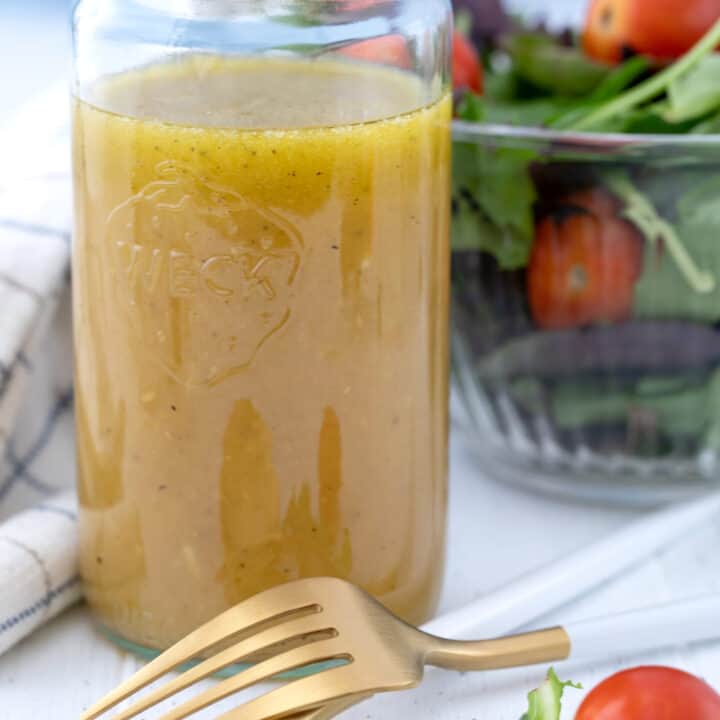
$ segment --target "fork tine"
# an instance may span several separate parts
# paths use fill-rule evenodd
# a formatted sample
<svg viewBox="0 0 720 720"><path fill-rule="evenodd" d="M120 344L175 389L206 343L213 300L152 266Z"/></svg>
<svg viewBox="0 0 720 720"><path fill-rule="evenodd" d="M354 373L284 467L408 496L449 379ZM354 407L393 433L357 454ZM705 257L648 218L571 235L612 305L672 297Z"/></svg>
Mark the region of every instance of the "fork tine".
<svg viewBox="0 0 720 720"><path fill-rule="evenodd" d="M81 716L81 720L93 720L130 696L179 666L205 653L214 646L232 636L245 631L249 633L267 623L279 624L299 614L303 616L323 611L311 593L304 592L303 581L292 583L292 591L287 591L288 586L280 586L261 593L228 610L194 631L147 665L89 709Z"/></svg>
<svg viewBox="0 0 720 720"><path fill-rule="evenodd" d="M218 684L179 706L162 715L160 720L181 720L240 691L280 674L308 665L346 657L346 653L340 652L341 648L336 637L291 650L257 664L233 677ZM320 703L313 704L298 708L299 711L319 705ZM318 672L318 676L324 676L332 670ZM286 715L294 709L291 705Z"/></svg>
<svg viewBox="0 0 720 720"><path fill-rule="evenodd" d="M128 720L196 683L227 668L231 665L241 662L258 652L284 642L308 636L305 646L320 641L311 639L313 635L326 632L336 635L337 631L333 628L327 626L327 622L323 622L323 614L310 618L300 618L266 630L242 641L220 652L194 667L189 669L170 681L146 695L131 706L113 716L113 720ZM278 655L283 652L280 647L274 654Z"/></svg>
<svg viewBox="0 0 720 720"><path fill-rule="evenodd" d="M367 691L374 688L365 688L353 665L353 664L331 669L313 676L297 680L254 699L220 716L217 720L272 720L321 706L325 708L336 703L346 703L352 700L365 690L364 699L370 696Z"/></svg>

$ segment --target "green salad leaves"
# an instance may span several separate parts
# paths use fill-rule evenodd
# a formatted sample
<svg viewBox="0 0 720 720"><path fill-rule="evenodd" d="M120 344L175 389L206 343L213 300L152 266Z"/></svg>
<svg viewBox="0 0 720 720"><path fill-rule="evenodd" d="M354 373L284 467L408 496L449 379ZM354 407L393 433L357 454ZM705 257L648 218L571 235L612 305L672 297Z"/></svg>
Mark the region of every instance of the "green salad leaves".
<svg viewBox="0 0 720 720"><path fill-rule="evenodd" d="M564 682L560 681L555 671L551 668L544 683L538 688L530 693L528 697L529 705L528 711L521 720L560 720L561 708L561 701L566 688L582 689L581 685L570 682Z"/></svg>
<svg viewBox="0 0 720 720"><path fill-rule="evenodd" d="M560 443L572 444L577 430L592 428L602 453L605 443L634 457L695 456L699 448L720 449L720 334L720 142L696 148L674 144L676 134L720 133L720 20L692 49L674 63L659 69L644 57L633 57L613 69L586 59L578 48L524 30L502 40L488 71L484 97L466 96L456 109L463 124L456 128L453 189L453 240L457 277L475 277L474 295L468 295L467 332L480 349L475 372L490 391L501 386L525 416L550 418ZM616 322L579 320L561 328L546 325L533 303L565 301L553 278L540 282L540 301L529 291L539 274L541 251L555 253L562 268L566 251L575 253L608 293L619 289L600 267L612 253L623 220L637 232L640 268L627 293L627 317ZM600 233L592 240L547 232L549 218L557 219L559 229L570 213L588 213L601 228L613 227L613 237ZM565 686L553 675L532 697L528 720L556 720L554 700ZM598 192L611 200L605 210L575 204L578 194ZM490 307L494 322L484 324L473 313L478 302ZM484 276L472 276L481 262L464 252L491 255L498 267L482 261ZM661 138L629 138L628 134L668 135L666 147ZM539 133L515 132L507 126L535 126ZM615 138L598 138L584 133L623 133ZM480 137L469 124L488 123Z"/></svg>
<svg viewBox="0 0 720 720"><path fill-rule="evenodd" d="M529 165L536 157L532 151L520 149L481 146L471 141L466 144L456 141L453 180L454 201L456 218L453 227L453 249L458 250L481 249L494 255L503 269L509 270L526 266L529 260L534 230L533 206L536 199L536 191L528 170Z"/></svg>
<svg viewBox="0 0 720 720"><path fill-rule="evenodd" d="M508 37L504 44L512 63L513 72L532 87L538 95L549 94L559 97L575 97L582 98L595 91L612 72L610 67L587 58L575 48L571 48L560 45L547 35L535 33L519 33Z"/></svg>
<svg viewBox="0 0 720 720"><path fill-rule="evenodd" d="M676 219L674 225L662 220L646 224L640 217L641 209L637 213L632 210L625 212L644 232L646 239L645 263L646 271L636 286L634 309L635 317L644 318L685 319L714 323L720 321L720 239L717 232L720 227L720 175L712 175L706 179L696 178L695 183L686 188L678 188L679 194L673 208ZM633 194L629 194L630 202L641 202ZM640 196L646 208L652 207L644 197Z"/></svg>
<svg viewBox="0 0 720 720"><path fill-rule="evenodd" d="M562 47L544 35L516 34L503 43L511 65L489 75L485 97L467 96L458 108L459 119L466 121L543 126L567 131L656 132L675 133L717 129L720 125L720 56L712 52L720 42L720 21L689 53L667 68L639 82L650 70L649 60L636 56L614 70L586 59L578 48ZM490 132L482 143L471 137L455 142L454 181L455 218L452 247L456 250L483 250L493 255L504 270L526 267L533 242L536 193L531 167L554 160L552 141L539 138L529 150L499 133L495 142ZM703 229L690 211L681 215L682 228L676 229L633 184L626 172L619 170L612 175L611 188L625 204L625 216L638 227L648 242L651 264L664 252L672 259L666 270L668 285L682 281L701 297L693 314L707 315L710 303L718 307L716 294L720 269L712 256L710 269L703 269ZM638 299L639 308L644 315L661 301L658 290L639 288ZM692 250L698 250L699 258L693 258ZM686 248L687 237L694 248Z"/></svg>

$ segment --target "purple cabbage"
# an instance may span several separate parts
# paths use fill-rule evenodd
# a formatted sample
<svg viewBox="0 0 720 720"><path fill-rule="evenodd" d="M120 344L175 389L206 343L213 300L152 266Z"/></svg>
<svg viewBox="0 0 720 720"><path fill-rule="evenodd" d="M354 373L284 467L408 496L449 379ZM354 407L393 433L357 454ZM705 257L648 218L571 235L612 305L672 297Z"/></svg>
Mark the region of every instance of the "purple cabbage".
<svg viewBox="0 0 720 720"><path fill-rule="evenodd" d="M453 0L453 6L456 14L463 13L468 14L472 22L472 36L474 41L480 45L486 45L491 42L510 27L511 23L509 16L504 10L502 0Z"/></svg>

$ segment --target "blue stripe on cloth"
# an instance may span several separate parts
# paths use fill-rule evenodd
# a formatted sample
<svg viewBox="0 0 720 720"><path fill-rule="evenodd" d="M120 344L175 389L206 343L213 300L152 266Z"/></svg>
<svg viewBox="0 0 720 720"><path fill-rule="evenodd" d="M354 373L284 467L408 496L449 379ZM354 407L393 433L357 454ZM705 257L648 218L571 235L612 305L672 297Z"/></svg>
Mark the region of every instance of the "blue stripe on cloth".
<svg viewBox="0 0 720 720"><path fill-rule="evenodd" d="M43 495L47 495L58 491L58 488L41 480L28 470L21 468L19 479L32 489ZM18 463L17 459L11 453L8 457L13 458L16 465L16 467L21 467L23 463Z"/></svg>
<svg viewBox="0 0 720 720"><path fill-rule="evenodd" d="M0 273L0 281L17 292L23 294L32 298L36 303L41 304L44 302L43 296L36 290L24 284L11 275L4 273Z"/></svg>
<svg viewBox="0 0 720 720"><path fill-rule="evenodd" d="M74 576L60 585L50 591L36 602L28 606L23 610L16 614L0 622L0 634L11 630L21 623L30 619L36 615L41 611L49 607L53 601L80 583L80 576Z"/></svg>
<svg viewBox="0 0 720 720"><path fill-rule="evenodd" d="M18 221L3 219L0 222L0 230L5 229L13 230L33 234L48 236L56 238L69 245L71 240L71 234L66 231L51 227Z"/></svg>
<svg viewBox="0 0 720 720"><path fill-rule="evenodd" d="M77 514L67 509L53 506L45 505L40 505L32 508L33 511L50 513L59 515L64 517L74 522L77 521L78 517Z"/></svg>
<svg viewBox="0 0 720 720"><path fill-rule="evenodd" d="M6 457L12 468L10 473L0 485L0 503L6 497L17 483L23 480L31 487L39 492L46 494L58 489L48 485L29 474L29 468L33 461L37 458L47 445L59 420L72 404L73 392L69 391L61 395L48 415L38 436L23 458L16 457L11 441L6 448Z"/></svg>

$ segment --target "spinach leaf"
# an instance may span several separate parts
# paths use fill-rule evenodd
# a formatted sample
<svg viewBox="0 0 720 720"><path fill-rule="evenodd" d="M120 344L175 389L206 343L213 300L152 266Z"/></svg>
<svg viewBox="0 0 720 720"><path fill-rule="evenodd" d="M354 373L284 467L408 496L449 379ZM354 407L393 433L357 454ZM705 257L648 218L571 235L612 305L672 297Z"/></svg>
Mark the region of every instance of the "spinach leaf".
<svg viewBox="0 0 720 720"><path fill-rule="evenodd" d="M682 76L671 82L667 89L668 104L664 117L669 123L677 123L690 120L704 116L713 111L720 109L720 84L717 80L720 76L720 56L715 53L704 58L690 70Z"/></svg>
<svg viewBox="0 0 720 720"><path fill-rule="evenodd" d="M549 97L529 100L507 101L495 101L487 99L484 106L485 112L483 120L487 123L529 127L542 127L550 124L552 119L565 112L572 106L565 99Z"/></svg>
<svg viewBox="0 0 720 720"><path fill-rule="evenodd" d="M611 72L609 67L591 60L578 48L559 45L551 37L541 34L526 33L512 35L506 40L505 47L511 58L515 72L537 87L554 94L562 96L584 96L596 90Z"/></svg>
<svg viewBox="0 0 720 720"><path fill-rule="evenodd" d="M715 175L704 181L693 185L677 200L677 213L680 221L690 222L694 221L714 225L716 234L720 226L720 175Z"/></svg>
<svg viewBox="0 0 720 720"><path fill-rule="evenodd" d="M453 194L455 215L452 242L454 250L484 250L494 255L503 270L522 268L528 264L534 233L533 205L536 199L536 191L530 175L529 166L536 154L530 151L511 148L491 148L478 141L454 142Z"/></svg>
<svg viewBox="0 0 720 720"><path fill-rule="evenodd" d="M564 111L549 119L548 126L558 129L572 129L573 125L586 116L588 112L615 98L645 74L650 68L649 60L641 56L635 56L610 72L595 90L582 102L575 101ZM597 129L607 132L623 132L626 122L625 118L612 118Z"/></svg>
<svg viewBox="0 0 720 720"><path fill-rule="evenodd" d="M482 104L482 115L469 113L464 109L465 99L461 104L460 117L470 121L533 127L547 125L550 119L566 112L575 106L577 101L566 97L555 96L540 92L530 87L512 71L490 72L486 77L485 95L481 98L476 96L474 101Z"/></svg>
<svg viewBox="0 0 720 720"><path fill-rule="evenodd" d="M492 147L488 139L480 137L464 141L454 141L453 190L454 218L452 244L454 250L481 250L494 254L502 269L508 270L527 266L534 234L534 221L533 208L536 198L536 191L530 175L530 165L537 157L537 153L531 150L511 147ZM485 108L476 99L468 98L461 108L461 119L468 119L485 113Z"/></svg>
<svg viewBox="0 0 720 720"><path fill-rule="evenodd" d="M664 104L656 103L647 107L629 112L621 118L621 132L633 134L684 134L690 131L696 124L696 120L673 120L671 116L666 114Z"/></svg>
<svg viewBox="0 0 720 720"><path fill-rule="evenodd" d="M679 377L658 378L648 377L641 380L636 387L634 405L643 411L651 414L659 430L670 436L683 437L696 437L706 430L712 418L707 402L707 395L711 384L706 380L699 383L697 377ZM714 373L711 377L711 383L714 379Z"/></svg>
<svg viewBox="0 0 720 720"><path fill-rule="evenodd" d="M668 109L667 102L659 101L641 107L630 109L620 114L605 117L597 121L593 128L593 132L641 134L684 134L691 131L700 121L696 118L676 121L666 114ZM589 103L582 106L577 106L549 121L551 127L562 130L572 130L577 123L581 123L588 112L593 107ZM596 104L596 108L601 106Z"/></svg>
<svg viewBox="0 0 720 720"><path fill-rule="evenodd" d="M707 409L707 383L698 382L698 377L646 377L633 386L626 388L618 387L610 391L598 392L598 386L590 381L563 384L556 389L551 399L553 419L561 429L574 430L596 424L597 425L628 422L632 413L639 413L648 418L652 418L652 426L660 433L673 437L694 437L706 430L710 419Z"/></svg>
<svg viewBox="0 0 720 720"><path fill-rule="evenodd" d="M525 267L528 263L531 242L515 228L510 226L496 227L484 217L484 214L461 199L457 203L457 207L452 230L452 248L454 252L469 251L481 251L486 252L494 256L503 270L511 270Z"/></svg>
<svg viewBox="0 0 720 720"><path fill-rule="evenodd" d="M491 65L485 77L484 98L498 102L509 102L530 101L542 99L547 100L553 100L557 99L574 104L578 102L578 97L559 96L534 84L518 72L507 55L500 55L496 53L491 60Z"/></svg>
<svg viewBox="0 0 720 720"><path fill-rule="evenodd" d="M512 66L506 67L499 69L491 65L486 72L484 82L484 98L499 101L515 101L525 99L523 92L523 86L517 75L513 71Z"/></svg>
<svg viewBox="0 0 720 720"><path fill-rule="evenodd" d="M632 393L631 389L624 391L619 387L610 393L606 387L599 393L597 383L577 381L573 383L567 382L558 386L553 393L551 399L551 410L553 419L559 428L569 430L581 429L589 425L599 425L619 423L625 420L632 401Z"/></svg>
<svg viewBox="0 0 720 720"><path fill-rule="evenodd" d="M464 121L479 123L484 121L486 117L486 104L483 98L471 92L467 92L463 97L457 109L457 116Z"/></svg>
<svg viewBox="0 0 720 720"><path fill-rule="evenodd" d="M677 201L677 220L674 228L676 236L695 265L704 275L713 279L713 284L694 287L688 280L688 276L664 243L647 242L645 254L645 266L641 277L635 288L634 312L637 317L643 318L688 319L714 323L720 321L720 210L720 175L716 175L686 191Z"/></svg>
<svg viewBox="0 0 720 720"><path fill-rule="evenodd" d="M606 381L589 378L565 381L544 389L539 380L528 378L519 379L510 386L513 399L532 412L541 412L548 402L553 421L559 429L569 431L604 425L632 424L632 416L641 416L648 419L656 435L678 438L698 437L717 426L720 443L720 393L716 405L708 403L708 395L716 386L720 377L720 370L708 376L703 373L688 373L670 376L647 376L639 380L627 379L608 386ZM652 438L644 437L641 442L646 443Z"/></svg>
<svg viewBox="0 0 720 720"><path fill-rule="evenodd" d="M606 102L614 98L629 87L647 73L651 69L651 64L648 58L639 55L631 58L610 72L593 92L588 99L589 104Z"/></svg>
<svg viewBox="0 0 720 720"><path fill-rule="evenodd" d="M708 118L703 120L694 126L690 131L692 134L720 134L720 112Z"/></svg>

